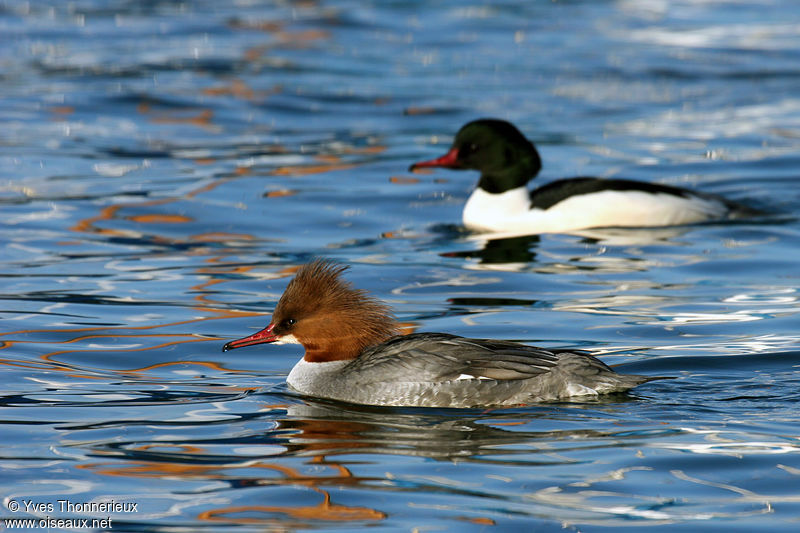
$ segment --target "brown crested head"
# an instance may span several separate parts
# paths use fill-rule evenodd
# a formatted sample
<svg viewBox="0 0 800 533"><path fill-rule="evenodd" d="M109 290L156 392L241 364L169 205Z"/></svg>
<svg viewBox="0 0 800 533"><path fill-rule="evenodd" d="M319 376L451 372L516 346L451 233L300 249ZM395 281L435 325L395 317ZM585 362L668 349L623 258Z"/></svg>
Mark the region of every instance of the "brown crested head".
<svg viewBox="0 0 800 533"><path fill-rule="evenodd" d="M397 324L388 306L371 296L366 291L354 288L351 283L342 278L342 273L349 267L326 260L316 260L301 267L280 298L271 320L272 334L278 338L291 336L306 348L306 361L317 362L355 358L367 347L384 341L397 334Z"/></svg>

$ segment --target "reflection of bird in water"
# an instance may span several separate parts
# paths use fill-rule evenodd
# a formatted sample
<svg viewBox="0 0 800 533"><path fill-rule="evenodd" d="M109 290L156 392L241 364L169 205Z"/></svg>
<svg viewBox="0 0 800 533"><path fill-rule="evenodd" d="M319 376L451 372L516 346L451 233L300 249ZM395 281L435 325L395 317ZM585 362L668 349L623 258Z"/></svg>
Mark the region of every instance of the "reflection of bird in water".
<svg viewBox="0 0 800 533"><path fill-rule="evenodd" d="M536 250L540 247L542 238L538 235L509 236L501 233L481 233L458 237L460 242L478 247L473 249L443 252L440 256L468 259L478 262L467 264L465 268L473 270L502 271L520 271L532 268L541 268L548 262L538 260ZM655 244L670 244L670 240L684 234L689 230L687 226L678 227L628 228L598 228L570 231L565 233L577 237L581 237L580 243L603 246L641 246ZM567 264L560 265L561 269L574 269L595 270L607 265L596 264L590 265L580 261L580 257L576 257ZM643 265L638 261L628 261L629 270L639 270ZM625 259L614 261L614 270L625 270ZM675 241L671 244L681 244ZM576 263L581 263L579 268Z"/></svg>
<svg viewBox="0 0 800 533"><path fill-rule="evenodd" d="M586 428L576 428L572 422L564 422L570 410L568 405L541 405L524 409L488 410L465 410L405 408L355 405L332 401L303 398L303 403L293 403L287 407L286 416L279 419L278 428L270 432L277 443L283 443L287 455L316 456L320 455L379 454L418 456L447 460L457 459L478 462L496 462L504 464L530 463L555 464L572 461L554 452L547 443L572 439L603 439L616 438L614 434ZM581 404L581 416L591 415L591 407L597 412L615 408L621 402L636 401L622 394L598 399L589 404ZM537 452L536 442L542 443L538 456L532 461L530 455ZM532 430L539 423L543 429Z"/></svg>
<svg viewBox="0 0 800 533"><path fill-rule="evenodd" d="M478 259L480 264L487 266L492 265L498 266L505 265L507 269L517 264L520 268L535 261L536 255L532 249L539 243L539 236L535 235L517 237L482 240L482 248L475 250L447 252L440 255L447 257L459 257L469 259Z"/></svg>

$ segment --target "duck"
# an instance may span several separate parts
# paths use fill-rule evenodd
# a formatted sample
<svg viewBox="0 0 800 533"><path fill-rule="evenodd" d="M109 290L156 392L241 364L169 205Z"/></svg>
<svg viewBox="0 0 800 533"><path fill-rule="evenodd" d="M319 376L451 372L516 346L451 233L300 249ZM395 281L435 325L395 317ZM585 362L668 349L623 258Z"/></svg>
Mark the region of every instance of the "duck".
<svg viewBox="0 0 800 533"><path fill-rule="evenodd" d="M291 390L306 396L366 405L416 407L473 408L516 406L625 392L643 383L666 378L618 373L587 352L562 349L545 349L510 341L469 338L447 333L420 332L401 335L398 322L387 305L343 278L346 266L324 259L316 259L300 267L278 301L269 323L263 330L223 345L223 351L263 344L300 344L305 353L289 372L286 382Z"/></svg>
<svg viewBox="0 0 800 533"><path fill-rule="evenodd" d="M413 172L425 168L438 167L456 170L477 170L481 175L463 210L463 225L472 230L516 235L548 233L566 233L589 228L628 227L640 228L678 226L718 220L741 218L754 215L755 211L718 196L663 184L613 178L577 177L556 180L530 191L527 183L536 177L542 168L541 159L535 146L511 123L501 119L486 118L468 122L458 131L450 149L441 157L412 164L409 169Z"/></svg>

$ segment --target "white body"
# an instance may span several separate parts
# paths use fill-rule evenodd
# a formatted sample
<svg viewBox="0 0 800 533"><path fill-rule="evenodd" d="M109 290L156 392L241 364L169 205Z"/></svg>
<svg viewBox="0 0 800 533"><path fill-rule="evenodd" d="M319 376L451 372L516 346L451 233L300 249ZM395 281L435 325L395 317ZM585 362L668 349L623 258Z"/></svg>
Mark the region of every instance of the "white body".
<svg viewBox="0 0 800 533"><path fill-rule="evenodd" d="M728 207L720 201L695 196L685 197L662 193L610 190L570 197L545 210L530 208L530 193L524 186L498 194L491 194L480 188L475 189L465 205L463 212L463 222L468 227L488 231L521 234L568 232L581 229L603 227L640 227L671 226L689 224L725 217Z"/></svg>

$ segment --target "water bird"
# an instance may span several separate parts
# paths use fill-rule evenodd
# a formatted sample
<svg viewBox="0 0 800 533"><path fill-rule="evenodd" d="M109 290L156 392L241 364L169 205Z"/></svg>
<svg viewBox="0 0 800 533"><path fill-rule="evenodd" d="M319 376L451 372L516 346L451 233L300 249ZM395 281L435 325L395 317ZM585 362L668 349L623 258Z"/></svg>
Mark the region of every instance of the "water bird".
<svg viewBox="0 0 800 533"><path fill-rule="evenodd" d="M482 231L517 234L560 233L599 227L656 227L683 225L716 220L739 218L755 215L756 211L714 195L667 185L622 179L608 179L593 177L579 177L560 179L529 191L526 185L541 171L541 159L535 146L512 123L497 119L479 119L466 124L458 131L448 152L441 157L411 164L410 171L428 167L440 167L457 170L480 170L480 180L463 208L463 222L466 227Z"/></svg>
<svg viewBox="0 0 800 533"><path fill-rule="evenodd" d="M300 267L280 298L267 327L249 336L225 343L223 351L266 343L295 343L304 346L304 356L292 369L287 378L290 388L304 395L367 405L470 408L496 406L511 406L626 391L645 382L665 378L619 374L598 359L584 352L561 349L551 350L508 341L468 338L445 333L417 333L399 335L399 325L387 305L343 279L342 274L348 267L326 260L316 260Z"/></svg>

